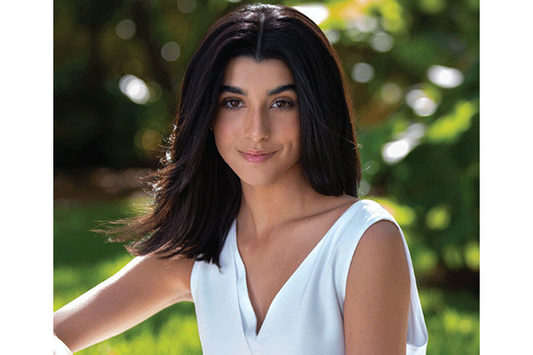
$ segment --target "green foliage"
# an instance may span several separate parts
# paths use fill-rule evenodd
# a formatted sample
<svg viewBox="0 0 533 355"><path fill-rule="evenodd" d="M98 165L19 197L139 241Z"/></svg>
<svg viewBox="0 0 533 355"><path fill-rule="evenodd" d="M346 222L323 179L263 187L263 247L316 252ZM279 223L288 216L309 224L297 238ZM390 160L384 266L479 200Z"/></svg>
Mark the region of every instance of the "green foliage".
<svg viewBox="0 0 533 355"><path fill-rule="evenodd" d="M441 117L429 126L427 132L427 136L428 140L434 143L453 143L459 139L463 133L469 129L471 125L471 120L477 112L476 104L471 102L459 101L453 107L452 111Z"/></svg>
<svg viewBox="0 0 533 355"><path fill-rule="evenodd" d="M118 202L114 201L110 203L102 202L95 202L91 203L60 200L55 202L54 215L54 252L62 257L54 257L54 267L64 264L71 265L84 265L90 268L92 264L104 258L126 253L122 245L108 243L105 248L101 248L105 241L105 237L90 231L99 228L99 221L107 221L119 219L124 216L124 207Z"/></svg>
<svg viewBox="0 0 533 355"><path fill-rule="evenodd" d="M479 354L479 342L480 338L479 333L480 328L478 302L477 298L468 293L462 292L446 292L436 289L421 289L419 292L422 306L424 310L425 317L429 338L427 352L428 355L468 354Z"/></svg>

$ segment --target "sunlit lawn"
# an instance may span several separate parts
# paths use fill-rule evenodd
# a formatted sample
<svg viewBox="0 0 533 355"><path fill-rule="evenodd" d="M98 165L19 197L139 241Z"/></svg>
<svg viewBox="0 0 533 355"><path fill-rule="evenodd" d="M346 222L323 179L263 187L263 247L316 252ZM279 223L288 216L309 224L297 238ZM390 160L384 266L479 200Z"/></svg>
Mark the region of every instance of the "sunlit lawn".
<svg viewBox="0 0 533 355"><path fill-rule="evenodd" d="M54 214L54 311L113 274L126 264L131 258L120 245L105 243L102 237L89 231L97 226L97 221L114 219L122 217L131 210L131 199L109 202L96 202L79 204L65 203L56 203ZM77 353L84 355L107 354L111 355L182 354L202 354L197 329L193 303L186 302L168 308L139 325L118 336ZM479 354L479 315L478 298L465 292L448 292L438 289L423 289L419 289L429 334L428 355Z"/></svg>

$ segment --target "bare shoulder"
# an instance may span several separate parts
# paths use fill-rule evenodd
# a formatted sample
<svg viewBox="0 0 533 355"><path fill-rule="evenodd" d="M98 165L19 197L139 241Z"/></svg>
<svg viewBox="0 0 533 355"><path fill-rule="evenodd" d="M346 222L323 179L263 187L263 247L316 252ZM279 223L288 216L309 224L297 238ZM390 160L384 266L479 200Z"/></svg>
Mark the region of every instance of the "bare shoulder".
<svg viewBox="0 0 533 355"><path fill-rule="evenodd" d="M380 220L369 227L364 233L360 240L356 249L356 253L363 254L367 254L373 250L380 252L373 258L385 258L385 256L391 256L394 254L399 254L396 256L404 256L405 252L401 233L397 226L393 222L386 220Z"/></svg>
<svg viewBox="0 0 533 355"><path fill-rule="evenodd" d="M361 353L370 354L405 354L407 327L410 293L410 277L407 259L401 234L397 226L389 221L379 221L368 228L359 241L351 263L347 281L344 307L345 321L346 353L351 354Z"/></svg>
<svg viewBox="0 0 533 355"><path fill-rule="evenodd" d="M350 268L348 279L348 283L357 282L357 279L368 277L368 282L376 281L381 282L385 287L387 279L409 282L409 273L407 259L404 247L401 233L395 224L387 220L383 220L375 223L368 228L360 239L355 251ZM380 276L380 280L376 280L376 276Z"/></svg>

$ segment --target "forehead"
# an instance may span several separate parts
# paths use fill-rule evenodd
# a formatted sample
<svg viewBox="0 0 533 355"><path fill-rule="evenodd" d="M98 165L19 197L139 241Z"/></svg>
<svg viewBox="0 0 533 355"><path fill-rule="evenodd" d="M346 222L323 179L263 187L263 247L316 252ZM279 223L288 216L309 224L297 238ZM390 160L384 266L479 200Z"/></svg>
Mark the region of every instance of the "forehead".
<svg viewBox="0 0 533 355"><path fill-rule="evenodd" d="M285 63L278 59L268 59L258 62L254 59L250 57L237 57L231 59L225 69L223 81L223 85L230 85L242 87L258 86L271 87L288 84L294 84L293 76Z"/></svg>

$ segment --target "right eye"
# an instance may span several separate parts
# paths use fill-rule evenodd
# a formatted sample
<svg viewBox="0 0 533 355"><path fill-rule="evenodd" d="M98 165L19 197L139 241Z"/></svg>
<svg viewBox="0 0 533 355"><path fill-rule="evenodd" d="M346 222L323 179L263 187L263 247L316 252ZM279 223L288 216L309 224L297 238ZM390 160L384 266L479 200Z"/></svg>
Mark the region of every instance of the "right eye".
<svg viewBox="0 0 533 355"><path fill-rule="evenodd" d="M232 98L228 98L230 99L227 99L222 102L222 106L229 109L235 109L241 107L241 101L238 99Z"/></svg>

